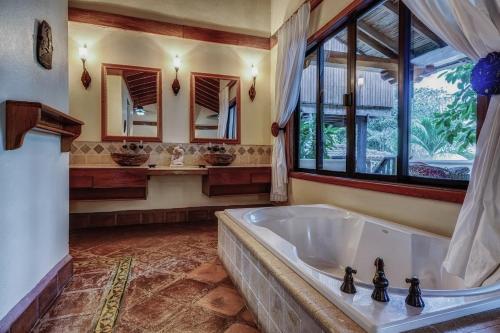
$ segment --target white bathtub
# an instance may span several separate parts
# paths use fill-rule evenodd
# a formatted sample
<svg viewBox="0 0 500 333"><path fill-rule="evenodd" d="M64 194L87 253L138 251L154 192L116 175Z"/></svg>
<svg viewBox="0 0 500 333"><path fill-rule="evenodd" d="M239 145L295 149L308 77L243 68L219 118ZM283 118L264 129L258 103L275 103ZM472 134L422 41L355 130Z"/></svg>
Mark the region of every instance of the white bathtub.
<svg viewBox="0 0 500 333"><path fill-rule="evenodd" d="M486 287L466 289L461 279L441 272L441 264L445 256L449 242L447 238L371 217L351 212L330 205L310 205L247 209L226 210L227 215L251 234L263 245L366 330L370 332L400 332L467 315L500 307L500 283ZM386 303L377 302L371 299L372 279L375 272L374 259L381 256L385 263L385 272L390 284L389 290L390 302ZM405 279L413 276L420 277L425 307L420 309L405 305L405 299L408 289ZM340 287L346 265L357 269L356 279L357 293L353 295L342 293Z"/></svg>

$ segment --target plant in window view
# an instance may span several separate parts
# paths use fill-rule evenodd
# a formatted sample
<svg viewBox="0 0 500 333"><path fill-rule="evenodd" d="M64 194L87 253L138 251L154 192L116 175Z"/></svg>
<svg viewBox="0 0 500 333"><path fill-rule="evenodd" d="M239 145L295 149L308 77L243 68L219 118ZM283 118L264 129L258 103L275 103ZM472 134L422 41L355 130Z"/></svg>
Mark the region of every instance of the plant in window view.
<svg viewBox="0 0 500 333"><path fill-rule="evenodd" d="M444 136L449 144L456 144L461 151L465 151L476 142L477 95L472 88L470 81L471 72L474 65L471 63L467 63L441 73L439 77L444 77L447 82L452 84L456 84L458 88L456 92L452 94L452 101L447 106L446 110L441 113L436 113L436 125L439 129L440 134Z"/></svg>
<svg viewBox="0 0 500 333"><path fill-rule="evenodd" d="M311 115L308 117L302 117L300 125L300 159L315 159L315 130L316 124L315 115ZM324 126L323 137L323 146L324 156L332 157L332 153L342 142L342 140L345 136L345 128L340 128L328 124Z"/></svg>
<svg viewBox="0 0 500 333"><path fill-rule="evenodd" d="M429 158L434 158L438 154L445 151L447 145L447 141L445 139L441 134L439 130L434 122L434 119L425 117L427 118L418 119L412 126L412 131L411 142L416 145L423 149Z"/></svg>
<svg viewBox="0 0 500 333"><path fill-rule="evenodd" d="M300 150L299 155L301 159L315 159L315 128L316 126L315 115L311 115L307 117L301 117L300 124Z"/></svg>

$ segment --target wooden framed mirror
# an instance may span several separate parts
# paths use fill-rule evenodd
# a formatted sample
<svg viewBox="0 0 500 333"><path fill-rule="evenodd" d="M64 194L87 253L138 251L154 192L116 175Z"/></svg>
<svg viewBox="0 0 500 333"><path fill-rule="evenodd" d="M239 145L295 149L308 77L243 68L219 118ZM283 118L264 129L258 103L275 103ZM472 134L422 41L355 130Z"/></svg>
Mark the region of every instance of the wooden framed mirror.
<svg viewBox="0 0 500 333"><path fill-rule="evenodd" d="M161 69L125 65L107 64L102 64L101 91L101 131L102 141L120 141L124 140L131 141L162 142L162 104Z"/></svg>
<svg viewBox="0 0 500 333"><path fill-rule="evenodd" d="M192 72L191 77L190 106L190 141L193 143L216 143L239 144L241 140L241 125L240 127L241 115L240 78L236 76L221 75L217 74L197 73Z"/></svg>

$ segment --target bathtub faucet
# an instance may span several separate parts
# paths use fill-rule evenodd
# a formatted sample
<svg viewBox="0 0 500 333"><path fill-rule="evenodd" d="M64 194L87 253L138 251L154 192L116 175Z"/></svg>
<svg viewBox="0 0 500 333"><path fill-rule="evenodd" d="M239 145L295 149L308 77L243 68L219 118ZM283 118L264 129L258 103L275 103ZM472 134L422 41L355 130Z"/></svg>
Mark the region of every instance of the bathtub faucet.
<svg viewBox="0 0 500 333"><path fill-rule="evenodd" d="M425 305L423 300L421 296L421 290L419 286L420 282L418 278L417 277L413 277L410 279L405 279L406 283L410 283L409 293L405 300L406 304L410 305L411 306L419 308L423 308Z"/></svg>
<svg viewBox="0 0 500 333"><path fill-rule="evenodd" d="M350 268L352 267L347 266L345 269L345 273L344 280L340 288L342 292L349 294L355 294L356 292L356 287L355 289L353 274L357 274L357 270Z"/></svg>
<svg viewBox="0 0 500 333"><path fill-rule="evenodd" d="M378 257L373 264L376 266L376 270L375 275L373 279L374 288L373 292L371 296L374 300L381 302L389 302L389 296L387 290L389 283L385 275L384 268L384 263L382 258Z"/></svg>

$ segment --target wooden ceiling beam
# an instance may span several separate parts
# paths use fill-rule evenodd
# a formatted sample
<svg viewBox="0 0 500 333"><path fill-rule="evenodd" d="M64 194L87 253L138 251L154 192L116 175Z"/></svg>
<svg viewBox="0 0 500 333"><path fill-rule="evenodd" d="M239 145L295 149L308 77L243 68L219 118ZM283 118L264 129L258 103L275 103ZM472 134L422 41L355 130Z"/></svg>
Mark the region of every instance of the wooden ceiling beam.
<svg viewBox="0 0 500 333"><path fill-rule="evenodd" d="M195 99L198 100L203 101L207 104L211 105L212 106L218 111L219 107L218 103L216 102L212 99L205 96L200 95Z"/></svg>
<svg viewBox="0 0 500 333"><path fill-rule="evenodd" d="M138 80L134 80L133 82L130 82L130 87L132 88L137 87L143 85L150 84L154 84L156 87L157 82L156 77L154 78L146 78Z"/></svg>
<svg viewBox="0 0 500 333"><path fill-rule="evenodd" d="M217 113L219 112L218 107L215 106L206 102L205 100L200 100L195 103L206 108L213 112Z"/></svg>
<svg viewBox="0 0 500 333"><path fill-rule="evenodd" d="M141 74L125 75L125 79L130 82L135 82L139 80L146 79L152 79L156 80L157 74L155 73L139 73Z"/></svg>
<svg viewBox="0 0 500 333"><path fill-rule="evenodd" d="M197 100L195 103L212 111L218 113L219 111L217 106L217 108L214 106L210 104L205 103L205 101L201 100Z"/></svg>
<svg viewBox="0 0 500 333"><path fill-rule="evenodd" d="M205 94L210 97L212 97L218 101L219 97L219 93L218 91L206 86L199 85L195 87L195 89L196 93L201 92Z"/></svg>
<svg viewBox="0 0 500 333"><path fill-rule="evenodd" d="M130 94L133 95L140 94L146 92L155 92L157 91L157 87L155 85L151 85L149 86L144 86L138 89L136 89L130 88Z"/></svg>
<svg viewBox="0 0 500 333"><path fill-rule="evenodd" d="M370 47L381 53L389 58L394 59L398 58L398 55L390 49L362 31L358 31L357 36L358 34L358 39L362 41L368 45Z"/></svg>
<svg viewBox="0 0 500 333"><path fill-rule="evenodd" d="M422 22L414 15L412 14L411 18L412 26L415 30L432 41L440 47L443 47L447 45L443 40L432 31ZM399 16L399 10L398 6L393 3L389 1L385 1L383 6L384 6L393 13Z"/></svg>
<svg viewBox="0 0 500 333"><path fill-rule="evenodd" d="M205 28L195 27L129 16L109 13L98 11L69 7L68 12L68 20L70 21L122 29L175 37L194 40L224 44L234 45L269 50L271 42L269 37L263 37L245 34Z"/></svg>
<svg viewBox="0 0 500 333"><path fill-rule="evenodd" d="M194 84L204 84L209 85L215 89L219 91L220 89L220 81L214 79L199 77L197 77L196 80L197 82Z"/></svg>
<svg viewBox="0 0 500 333"><path fill-rule="evenodd" d="M361 20L358 20L357 25L358 29L365 33L365 34L369 36L374 40L375 40L396 54L398 53L398 41L393 40L389 38L385 35L377 30L376 29L365 22Z"/></svg>

